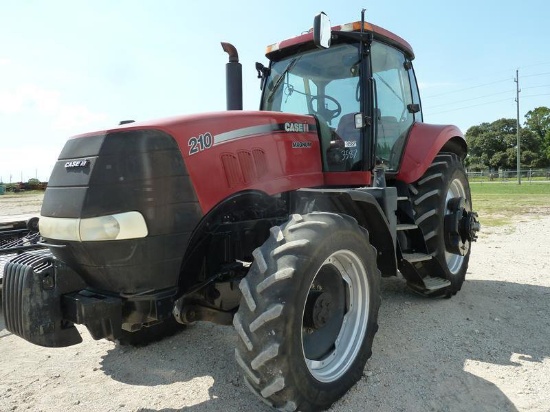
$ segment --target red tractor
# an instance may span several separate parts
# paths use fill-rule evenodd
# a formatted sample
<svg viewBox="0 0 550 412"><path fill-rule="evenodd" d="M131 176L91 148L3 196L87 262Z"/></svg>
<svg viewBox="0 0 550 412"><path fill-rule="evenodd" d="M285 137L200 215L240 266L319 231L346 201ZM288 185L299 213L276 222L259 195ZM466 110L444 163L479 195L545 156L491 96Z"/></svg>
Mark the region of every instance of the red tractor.
<svg viewBox="0 0 550 412"><path fill-rule="evenodd" d="M268 47L269 67L256 63L262 89L260 111L242 111L241 68L234 46L222 44L231 59L227 67L229 111L143 122L127 122L115 128L69 138L52 173L41 209L40 232L47 250L24 253L5 266L3 308L8 330L38 345L53 347L77 344L82 340L74 324L84 324L95 339L105 338L125 344L143 344L175 332L184 325L199 321L233 324L240 339L234 355L249 388L266 402L283 410L316 410L329 407L361 377L378 327L377 318L380 302L380 278L401 274L412 289L427 296L451 296L461 289L479 224L472 209L469 185L462 163L468 148L457 126L424 124L413 64L412 46L395 34L363 21L332 27L323 12L315 18L313 31Z"/></svg>

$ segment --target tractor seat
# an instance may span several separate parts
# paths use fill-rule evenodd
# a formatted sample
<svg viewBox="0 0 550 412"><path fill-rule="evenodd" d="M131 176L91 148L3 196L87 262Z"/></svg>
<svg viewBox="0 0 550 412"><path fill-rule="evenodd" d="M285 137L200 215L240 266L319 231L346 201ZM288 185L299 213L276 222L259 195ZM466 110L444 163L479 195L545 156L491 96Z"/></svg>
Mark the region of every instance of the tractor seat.
<svg viewBox="0 0 550 412"><path fill-rule="evenodd" d="M349 113L342 116L339 122L338 126L336 130L336 134L345 142L345 147L359 147L360 141L360 129L355 129L355 121L354 119L355 113Z"/></svg>
<svg viewBox="0 0 550 412"><path fill-rule="evenodd" d="M375 114L377 117L376 121L377 127L377 153L379 157L389 161L392 156L392 150L396 142L401 135L402 131L396 117L392 116L381 116L380 112L377 108ZM360 161L362 157L362 146L360 136L360 130L355 128L355 113L349 113L342 116L335 133L343 140L345 149L357 150L357 156L351 167L353 171L360 167Z"/></svg>
<svg viewBox="0 0 550 412"><path fill-rule="evenodd" d="M346 153L344 157L347 161L345 163L345 170L360 170L362 166L362 153L361 134L360 129L355 128L355 113L348 113L341 117L336 130L336 134L343 142L343 149ZM351 158L346 156L354 156Z"/></svg>

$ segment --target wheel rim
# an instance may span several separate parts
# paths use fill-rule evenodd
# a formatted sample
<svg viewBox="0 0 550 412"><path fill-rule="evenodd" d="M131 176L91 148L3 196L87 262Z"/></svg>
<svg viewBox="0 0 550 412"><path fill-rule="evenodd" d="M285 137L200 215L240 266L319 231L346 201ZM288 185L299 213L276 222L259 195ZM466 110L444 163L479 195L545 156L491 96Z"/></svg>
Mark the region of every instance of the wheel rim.
<svg viewBox="0 0 550 412"><path fill-rule="evenodd" d="M341 250L332 254L325 260L316 274L311 284L307 302L304 306L302 332L302 348L306 364L313 377L322 382L332 382L340 378L349 368L355 359L362 345L367 328L369 311L369 288L366 271L361 260L354 252L347 250Z"/></svg>
<svg viewBox="0 0 550 412"><path fill-rule="evenodd" d="M464 186L462 182L458 179L454 179L451 183L447 192L445 204L448 205L451 199L461 197L467 199L466 195L466 191ZM463 265L464 261L466 255L463 256L445 251L445 255L447 266L451 274L455 275L459 272ZM449 214L452 212L446 208L445 215Z"/></svg>

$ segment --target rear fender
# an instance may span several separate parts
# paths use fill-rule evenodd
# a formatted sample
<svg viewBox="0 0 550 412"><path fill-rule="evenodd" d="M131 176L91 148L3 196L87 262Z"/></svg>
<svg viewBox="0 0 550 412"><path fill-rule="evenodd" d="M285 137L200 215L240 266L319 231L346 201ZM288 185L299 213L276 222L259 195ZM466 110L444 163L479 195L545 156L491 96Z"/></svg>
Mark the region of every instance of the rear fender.
<svg viewBox="0 0 550 412"><path fill-rule="evenodd" d="M420 123L415 123L411 129L402 159L402 162L396 178L406 183L411 183L417 181L425 172L431 164L436 155L441 151L452 152L457 154L462 160L467 152L467 145L462 133L456 126L450 125L435 125Z"/></svg>

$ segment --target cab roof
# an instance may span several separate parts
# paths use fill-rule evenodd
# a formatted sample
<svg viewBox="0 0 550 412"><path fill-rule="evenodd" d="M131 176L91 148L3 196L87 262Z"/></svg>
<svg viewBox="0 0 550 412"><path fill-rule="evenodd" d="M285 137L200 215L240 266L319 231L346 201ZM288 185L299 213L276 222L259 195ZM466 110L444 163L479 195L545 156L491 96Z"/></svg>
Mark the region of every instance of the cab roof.
<svg viewBox="0 0 550 412"><path fill-rule="evenodd" d="M405 40L399 36L385 29L370 23L365 22L363 27L365 32L373 32L374 38L390 44L398 48L404 52L409 59L414 59L414 53L410 44ZM266 57L272 60L277 60L278 55L285 55L284 50L313 41L313 31L311 28L307 33L267 46L266 53ZM359 32L361 29L361 22L357 22L349 23L332 27L332 32Z"/></svg>

